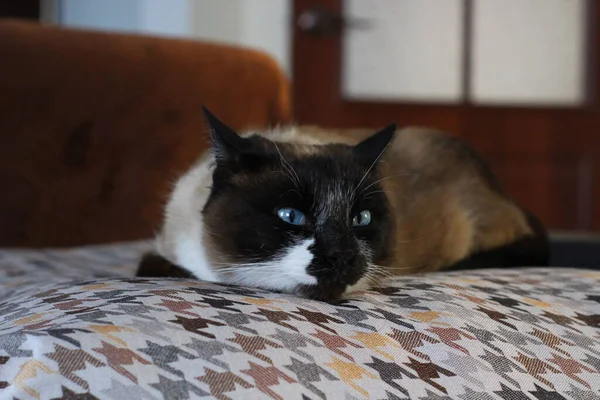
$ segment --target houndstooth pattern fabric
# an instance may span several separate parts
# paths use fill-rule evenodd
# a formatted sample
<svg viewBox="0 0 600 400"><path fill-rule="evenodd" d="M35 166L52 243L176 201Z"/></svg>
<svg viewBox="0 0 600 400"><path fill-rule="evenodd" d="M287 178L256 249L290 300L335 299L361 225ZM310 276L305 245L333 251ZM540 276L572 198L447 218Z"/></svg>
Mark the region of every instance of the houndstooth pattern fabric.
<svg viewBox="0 0 600 400"><path fill-rule="evenodd" d="M600 399L600 273L578 269L549 269L537 268L444 273L395 278L376 291L360 293L348 300L326 303L255 289L205 283L191 280L131 278L137 258L146 246L145 242L56 251L0 251L0 399L346 399Z"/></svg>

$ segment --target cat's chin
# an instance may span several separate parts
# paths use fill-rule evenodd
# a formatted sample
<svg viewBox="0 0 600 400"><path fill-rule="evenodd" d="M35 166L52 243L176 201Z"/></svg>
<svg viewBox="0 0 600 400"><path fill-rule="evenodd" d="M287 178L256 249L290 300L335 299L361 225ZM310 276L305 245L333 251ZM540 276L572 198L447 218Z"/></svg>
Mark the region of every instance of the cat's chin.
<svg viewBox="0 0 600 400"><path fill-rule="evenodd" d="M322 301L330 301L351 299L370 289L370 281L366 276L359 279L355 284L351 285L302 285L296 290L296 294L310 299Z"/></svg>
<svg viewBox="0 0 600 400"><path fill-rule="evenodd" d="M371 284L373 281L369 279L365 276L361 278L353 285L348 286L343 294L344 298L348 297L367 291L371 288Z"/></svg>
<svg viewBox="0 0 600 400"><path fill-rule="evenodd" d="M348 288L347 285L326 286L320 285L301 285L295 290L295 294L299 295L306 298L319 301L333 301L342 299Z"/></svg>
<svg viewBox="0 0 600 400"><path fill-rule="evenodd" d="M350 286L343 284L336 285L332 284L327 285L319 284L312 285L302 284L294 286L282 287L279 285L269 285L259 284L255 286L243 279L241 283L239 279L228 279L224 277L213 274L215 278L211 279L206 279L206 277L200 277L193 273L172 263L165 258L155 253L148 253L143 256L140 262L136 276L139 277L172 277L197 279L203 281L235 286L250 287L254 286L266 290L297 295L314 300L323 301L332 301L349 298L358 292L368 290L368 280L364 277L359 280L356 284Z"/></svg>

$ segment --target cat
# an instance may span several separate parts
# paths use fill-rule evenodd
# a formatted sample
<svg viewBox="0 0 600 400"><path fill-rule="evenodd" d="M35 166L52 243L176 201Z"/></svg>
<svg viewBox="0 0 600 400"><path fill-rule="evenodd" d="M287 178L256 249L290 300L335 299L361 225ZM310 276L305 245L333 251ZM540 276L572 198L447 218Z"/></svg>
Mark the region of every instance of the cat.
<svg viewBox="0 0 600 400"><path fill-rule="evenodd" d="M371 288L388 276L449 269L548 265L547 234L541 222L505 194L498 180L482 157L460 139L433 129L413 127L398 129L392 124L374 133L366 129L333 130L311 126L294 126L247 133L240 135L204 108L212 149L178 180L167 203L162 231L155 238L155 249L140 260L137 276L193 277L201 280L248 286L295 294L318 300L334 300L353 292Z"/></svg>

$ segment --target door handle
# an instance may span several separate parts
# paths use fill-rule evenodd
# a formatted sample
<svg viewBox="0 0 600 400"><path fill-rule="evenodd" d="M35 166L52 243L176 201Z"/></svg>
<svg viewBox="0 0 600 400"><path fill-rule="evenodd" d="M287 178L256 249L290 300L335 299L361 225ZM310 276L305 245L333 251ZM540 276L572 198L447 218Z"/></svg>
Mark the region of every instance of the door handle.
<svg viewBox="0 0 600 400"><path fill-rule="evenodd" d="M300 29L310 34L321 36L340 34L345 29L369 29L374 25L372 20L356 18L349 19L338 13L334 13L323 8L317 6L300 13L297 20L297 24Z"/></svg>

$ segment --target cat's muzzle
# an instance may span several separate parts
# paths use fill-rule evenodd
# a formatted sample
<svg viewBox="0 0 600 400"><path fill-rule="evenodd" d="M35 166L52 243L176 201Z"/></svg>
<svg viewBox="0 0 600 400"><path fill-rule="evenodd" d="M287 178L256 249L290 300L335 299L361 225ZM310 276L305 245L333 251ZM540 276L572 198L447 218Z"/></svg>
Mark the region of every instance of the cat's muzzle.
<svg viewBox="0 0 600 400"><path fill-rule="evenodd" d="M317 281L317 285L303 285L299 287L298 292L301 295L316 300L326 301L338 299L342 296L348 287L355 284L366 274L367 270L366 260L361 255L354 252L338 253L334 256L330 255L322 258L320 262L314 263L308 268L307 272L316 277Z"/></svg>

